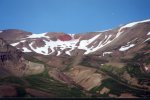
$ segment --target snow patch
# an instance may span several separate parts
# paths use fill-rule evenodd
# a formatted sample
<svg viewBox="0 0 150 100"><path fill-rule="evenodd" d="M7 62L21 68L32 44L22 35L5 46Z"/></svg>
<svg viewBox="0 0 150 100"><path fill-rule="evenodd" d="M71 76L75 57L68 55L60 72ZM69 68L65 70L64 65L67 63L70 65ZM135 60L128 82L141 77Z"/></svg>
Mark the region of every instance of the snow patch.
<svg viewBox="0 0 150 100"><path fill-rule="evenodd" d="M48 38L50 37L45 35L48 33L43 33L39 34L33 34L27 37L28 38L42 38L43 37Z"/></svg>
<svg viewBox="0 0 150 100"><path fill-rule="evenodd" d="M34 42L33 42L29 44L30 48L37 53L45 55L48 55L47 51L48 53L48 48L46 47L37 47L36 49L32 47L32 46Z"/></svg>
<svg viewBox="0 0 150 100"><path fill-rule="evenodd" d="M121 51L125 51L135 46L135 44L128 44L125 46L120 46L122 47L118 50Z"/></svg>
<svg viewBox="0 0 150 100"><path fill-rule="evenodd" d="M143 42L149 41L150 39L149 37L148 39L147 39Z"/></svg>
<svg viewBox="0 0 150 100"><path fill-rule="evenodd" d="M93 51L91 51L92 49L93 48L88 48L87 46L96 40L101 34L99 34L97 35L92 38L88 40L81 40L79 44L78 49L82 49L87 51L83 54L88 54Z"/></svg>
<svg viewBox="0 0 150 100"><path fill-rule="evenodd" d="M21 42L25 42L27 40L21 40L23 41L19 41Z"/></svg>
<svg viewBox="0 0 150 100"><path fill-rule="evenodd" d="M75 35L75 34L69 34L72 38L73 40Z"/></svg>
<svg viewBox="0 0 150 100"><path fill-rule="evenodd" d="M70 52L68 51L65 52L66 54L71 56Z"/></svg>
<svg viewBox="0 0 150 100"><path fill-rule="evenodd" d="M13 43L9 45L15 46L19 44L21 42L16 42L18 43Z"/></svg>
<svg viewBox="0 0 150 100"><path fill-rule="evenodd" d="M148 32L147 35L150 35L150 32Z"/></svg>
<svg viewBox="0 0 150 100"><path fill-rule="evenodd" d="M43 40L45 43L46 44L42 47L37 47L36 49L32 47L32 44L35 42L33 42L30 44L29 45L33 51L35 51L37 53L45 55L49 55L53 53L54 51L55 53L55 48L59 47L60 48L60 52L59 50L57 56L59 56L62 51L66 49L70 49L65 51L66 54L71 56L71 53L70 52L76 48L86 50L85 54L87 54L95 51L98 50L93 47L89 48L87 46L96 40L101 34L99 34L95 36L88 40L81 40L78 47L77 45L76 47L76 45L79 41L79 39L73 39L69 41L63 41L59 40L55 41L49 40L51 41ZM107 44L108 41L108 43L111 42L107 40L112 36L110 35L109 35L104 43L105 44ZM49 54L48 51L49 47L51 50L51 51ZM74 35L71 36L74 37Z"/></svg>
<svg viewBox="0 0 150 100"><path fill-rule="evenodd" d="M150 19L147 20L135 22L130 23L125 25L121 27L120 28L118 31L117 35L116 36L113 40L114 40L120 36L123 32L122 29L129 27L132 27L140 23L149 22L150 22ZM149 32L148 34L150 34Z"/></svg>
<svg viewBox="0 0 150 100"><path fill-rule="evenodd" d="M106 32L111 30L113 29L108 29L107 30L97 31L94 32Z"/></svg>
<svg viewBox="0 0 150 100"><path fill-rule="evenodd" d="M3 31L0 31L1 34Z"/></svg>
<svg viewBox="0 0 150 100"><path fill-rule="evenodd" d="M10 44L10 45L15 46L19 44L21 42L25 42L27 40L22 40L22 41L15 43Z"/></svg>
<svg viewBox="0 0 150 100"><path fill-rule="evenodd" d="M33 52L25 47L21 48L23 49L23 52Z"/></svg>
<svg viewBox="0 0 150 100"><path fill-rule="evenodd" d="M46 44L42 47L38 47L35 49L32 47L33 41L31 45L30 43L29 45L34 52L35 50L35 52L40 54L49 55L55 52L55 48L59 47L61 51L62 50L69 48L72 48L67 52L65 53L69 55L70 55L70 51L72 51L76 46L77 48L76 43L78 43L79 39L73 39L75 40L65 41L58 40L56 41L51 41L53 40L49 41L43 40L45 43ZM51 50L51 51L49 54L48 51L49 47Z"/></svg>
<svg viewBox="0 0 150 100"><path fill-rule="evenodd" d="M115 38L114 39L118 38L123 32L122 33L120 28Z"/></svg>
<svg viewBox="0 0 150 100"><path fill-rule="evenodd" d="M103 52L103 56L107 55L105 54L110 54L114 52Z"/></svg>
<svg viewBox="0 0 150 100"><path fill-rule="evenodd" d="M58 51L56 56L59 56L61 53L62 52Z"/></svg>
<svg viewBox="0 0 150 100"><path fill-rule="evenodd" d="M92 52L94 52L103 47L112 42L112 41L108 39L110 39L112 35L108 35L110 36L105 36L105 38L101 41L100 42L97 47L93 47L92 45L92 47L87 49L87 51L83 54L88 54ZM103 42L103 43L102 44L102 42Z"/></svg>
<svg viewBox="0 0 150 100"><path fill-rule="evenodd" d="M87 46L93 42L95 41L93 40L96 40L100 35L101 34L97 35L92 38L88 40L81 40L79 45L78 48L79 49L88 50Z"/></svg>
<svg viewBox="0 0 150 100"><path fill-rule="evenodd" d="M137 22L134 22L127 24L120 28L121 31L123 28L132 27L140 23L149 22L150 22L150 19L146 20L140 21Z"/></svg>

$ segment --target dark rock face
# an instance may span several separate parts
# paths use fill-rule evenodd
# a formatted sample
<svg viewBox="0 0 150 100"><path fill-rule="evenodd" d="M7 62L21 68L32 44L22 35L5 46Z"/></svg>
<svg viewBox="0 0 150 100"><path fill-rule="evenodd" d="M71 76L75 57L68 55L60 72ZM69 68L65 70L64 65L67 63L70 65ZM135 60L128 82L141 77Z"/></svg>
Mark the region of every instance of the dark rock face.
<svg viewBox="0 0 150 100"><path fill-rule="evenodd" d="M14 47L9 45L10 44L8 44L2 39L0 39L0 75L3 76L10 75L20 77L22 76L35 74L40 73L44 70L44 65L42 64L32 62L32 58L33 60L34 58L28 55L27 55Z"/></svg>
<svg viewBox="0 0 150 100"><path fill-rule="evenodd" d="M11 74L18 76L22 76L23 74L23 72L26 66L25 62L24 64L23 62L24 58L23 60L23 53L15 48L6 43L3 39L0 39L0 74L5 73L5 74L7 73L8 75Z"/></svg>
<svg viewBox="0 0 150 100"><path fill-rule="evenodd" d="M5 40L0 39L0 60L1 62L5 62L9 60L14 61L18 61L20 58L22 54L22 52L9 45L5 42L3 41Z"/></svg>
<svg viewBox="0 0 150 100"><path fill-rule="evenodd" d="M22 52L13 47L8 44L2 39L0 39L0 52L1 58L3 58L7 60L11 60L9 59L13 60L17 60L20 59L20 58L22 54Z"/></svg>
<svg viewBox="0 0 150 100"><path fill-rule="evenodd" d="M8 60L12 60L13 59L12 55L7 52L0 52L0 61L3 62L7 61Z"/></svg>

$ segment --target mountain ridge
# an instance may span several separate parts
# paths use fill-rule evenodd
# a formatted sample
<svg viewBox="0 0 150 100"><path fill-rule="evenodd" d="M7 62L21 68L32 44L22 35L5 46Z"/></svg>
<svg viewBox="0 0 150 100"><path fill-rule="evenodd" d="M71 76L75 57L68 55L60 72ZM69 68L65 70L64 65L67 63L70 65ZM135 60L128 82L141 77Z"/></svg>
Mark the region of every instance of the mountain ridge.
<svg viewBox="0 0 150 100"><path fill-rule="evenodd" d="M150 20L145 20L143 21L136 22L130 23L125 25L111 30L107 30L103 32L91 32L80 34L68 34L61 32L50 32L38 34L32 34L32 33L19 30L5 30L1 32L0 37L1 37L8 41L12 46L16 46L16 47L24 52L33 52L44 55L57 55L55 56L64 55L70 55L68 56L76 55L76 51L86 51L82 54L85 55L96 52L106 47L108 46L106 45L112 44L116 41L121 38L127 39L127 35L126 37L125 34L128 34L132 32L132 30L135 30L137 26L141 27L140 26L144 28L141 24L145 24L145 26L146 27L148 27L148 25L146 26L146 23L149 23L150 21ZM8 37L4 34L10 34L10 37ZM147 34L150 30L147 29ZM126 41L129 42L130 42L130 40ZM123 37L124 34L125 37Z"/></svg>

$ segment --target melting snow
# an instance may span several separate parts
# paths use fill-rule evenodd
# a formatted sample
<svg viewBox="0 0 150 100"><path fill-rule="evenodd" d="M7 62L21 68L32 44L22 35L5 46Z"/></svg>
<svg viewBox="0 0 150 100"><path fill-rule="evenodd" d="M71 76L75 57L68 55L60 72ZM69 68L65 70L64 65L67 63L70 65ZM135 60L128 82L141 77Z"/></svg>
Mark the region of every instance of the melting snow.
<svg viewBox="0 0 150 100"><path fill-rule="evenodd" d="M150 38L149 38L144 41L145 42L147 41L150 40Z"/></svg>
<svg viewBox="0 0 150 100"><path fill-rule="evenodd" d="M70 54L70 50L71 52L76 46L77 48L76 43L78 43L79 39L73 39L75 40L65 41L58 40L56 41L51 41L53 40L49 41L43 40L45 42L45 46L36 48L35 50L32 46L32 44L35 42L33 42L30 44L29 45L33 51L34 51L41 54L48 55L53 54L51 53L55 52L55 49L54 48L60 47L61 50L63 50L67 48L71 48L73 49L69 50L67 54ZM53 51L50 53L48 53L48 48L49 48ZM41 52L43 51L46 53Z"/></svg>
<svg viewBox="0 0 150 100"><path fill-rule="evenodd" d="M68 51L65 52L65 53L71 56L70 52Z"/></svg>
<svg viewBox="0 0 150 100"><path fill-rule="evenodd" d="M113 39L115 39L120 36L123 32L121 32L121 28L120 28L115 38Z"/></svg>
<svg viewBox="0 0 150 100"><path fill-rule="evenodd" d="M150 35L150 32L148 32L147 35Z"/></svg>
<svg viewBox="0 0 150 100"><path fill-rule="evenodd" d="M64 52L67 54L71 56L71 53L70 52L76 48L74 47L68 51Z"/></svg>
<svg viewBox="0 0 150 100"><path fill-rule="evenodd" d="M19 41L21 42L25 42L27 40L21 40L23 41Z"/></svg>
<svg viewBox="0 0 150 100"><path fill-rule="evenodd" d="M27 40L22 40L22 41L15 43L10 44L10 45L15 46L19 44L21 42L25 42Z"/></svg>
<svg viewBox="0 0 150 100"><path fill-rule="evenodd" d="M94 48L88 48L87 46L96 40L101 34L99 34L97 35L92 38L88 40L81 40L79 45L78 48L78 49L82 49L87 51L83 54L88 54L93 51L91 50Z"/></svg>
<svg viewBox="0 0 150 100"><path fill-rule="evenodd" d="M33 52L25 47L21 48L23 49L23 52Z"/></svg>
<svg viewBox="0 0 150 100"><path fill-rule="evenodd" d="M118 31L117 35L116 36L113 40L120 36L123 32L122 33L122 29L129 27L132 27L140 23L149 22L150 20L150 19L146 20L137 22L133 22L125 25L121 27L120 28ZM150 34L149 32L148 34Z"/></svg>
<svg viewBox="0 0 150 100"><path fill-rule="evenodd" d="M33 51L36 51L34 52L39 53L45 55L49 55L53 53L54 51L55 53L55 48L60 47L60 50L64 50L68 48L70 50L65 51L66 54L71 55L71 54L70 52L76 48L86 50L85 54L87 54L95 51L105 45L111 41L108 41L111 36L110 34L101 46L95 49L94 47L88 48L87 46L96 40L101 34L97 35L92 38L88 40L81 40L78 47L77 45L76 47L76 45L79 41L79 39L73 39L69 41L59 41L61 40L53 41L52 40L50 41L42 40L46 43L45 44L43 47L39 47L35 49L35 48L32 47L32 44L35 42L33 42L30 44L29 45ZM48 53L48 48L49 48L53 51L49 53ZM59 54L60 56L61 51L58 51L57 57Z"/></svg>
<svg viewBox="0 0 150 100"><path fill-rule="evenodd" d="M92 52L94 52L103 47L107 45L117 38L123 33L122 29L127 27L131 27L139 23L148 22L150 21L150 19L148 20L147 20L136 22L130 23L123 26L119 29L117 33L115 38L111 40L109 39L113 36L111 35L105 35L104 39L100 41L96 41L96 40L102 33L99 34L95 36L88 40L81 40L80 42L80 39L74 39L74 35L76 34L69 34L72 38L72 40L68 41L60 41L59 39L56 41L51 41L53 40L47 41L48 40L43 40L45 43L46 44L42 47L33 48L32 45L34 42L34 41L31 43L29 45L33 51L35 51L37 53L45 55L49 55L55 52L55 48L58 48L59 46L60 51L57 52L57 56L59 56L62 52L63 50L68 49L65 52L66 54L71 55L71 51L75 49L75 48L80 49L82 49L86 51L84 54L88 54ZM45 35L48 33L44 33L40 34L33 34L27 37L28 38L40 38L42 37L49 38L49 37ZM125 51L133 47L134 46L136 45L134 44L130 44L128 42L126 46L120 46L122 47L118 50L121 51ZM89 48L88 47L91 43L95 43L98 42L100 43L96 46L94 46L95 44ZM16 46L20 42L11 44L12 46ZM103 55L113 53L111 52L104 52ZM49 54L48 50L50 47L51 51ZM24 51L28 51L28 50L24 48L23 47ZM144 41L146 41L150 40L150 38L149 38ZM23 41L19 41L21 42L25 42L25 40L21 40ZM148 32L147 35L150 35L150 32ZM75 46L78 44L79 42L79 46ZM107 29L106 31L108 31ZM102 32L101 30L100 32Z"/></svg>
<svg viewBox="0 0 150 100"><path fill-rule="evenodd" d="M109 40L112 35L109 35L107 39L105 41L102 46L103 46L111 42L110 40L109 42Z"/></svg>
<svg viewBox="0 0 150 100"><path fill-rule="evenodd" d="M48 55L48 47L37 47L36 49L32 47L32 44L35 42L33 42L29 44L30 48L37 53L45 55Z"/></svg>
<svg viewBox="0 0 150 100"><path fill-rule="evenodd" d="M69 34L72 38L73 40L75 35L75 34Z"/></svg>
<svg viewBox="0 0 150 100"><path fill-rule="evenodd" d="M97 31L94 32L106 32L111 30L113 29L108 29L107 30Z"/></svg>
<svg viewBox="0 0 150 100"><path fill-rule="evenodd" d="M128 27L132 27L140 23L149 22L150 20L149 18L148 20L138 21L139 22L134 22L127 24L120 28L121 31L122 29Z"/></svg>
<svg viewBox="0 0 150 100"><path fill-rule="evenodd" d="M96 40L100 35L101 34L97 35L92 38L88 40L81 40L79 45L78 48L79 49L88 50L87 46L93 42L95 41L93 40Z"/></svg>
<svg viewBox="0 0 150 100"><path fill-rule="evenodd" d="M58 51L56 56L59 56L61 53L62 52Z"/></svg>
<svg viewBox="0 0 150 100"><path fill-rule="evenodd" d="M84 54L88 54L92 52L94 52L101 48L110 43L111 41L109 40L112 35L109 35L109 36L105 36L105 38L102 41L101 40L97 47L94 48L94 47L88 48L87 51ZM103 42L104 41L104 42ZM103 42L103 43L102 42Z"/></svg>
<svg viewBox="0 0 150 100"><path fill-rule="evenodd" d="M104 52L103 55L104 56L106 54L110 54L114 52Z"/></svg>
<svg viewBox="0 0 150 100"><path fill-rule="evenodd" d="M19 44L21 42L16 42L18 43L13 43L9 45L15 46Z"/></svg>
<svg viewBox="0 0 150 100"><path fill-rule="evenodd" d="M125 51L135 46L135 44L128 44L125 46L120 46L122 47L118 50L121 51Z"/></svg>
<svg viewBox="0 0 150 100"><path fill-rule="evenodd" d="M48 33L43 33L39 34L33 34L27 37L28 38L41 38L42 37L49 38L49 37L45 35Z"/></svg>

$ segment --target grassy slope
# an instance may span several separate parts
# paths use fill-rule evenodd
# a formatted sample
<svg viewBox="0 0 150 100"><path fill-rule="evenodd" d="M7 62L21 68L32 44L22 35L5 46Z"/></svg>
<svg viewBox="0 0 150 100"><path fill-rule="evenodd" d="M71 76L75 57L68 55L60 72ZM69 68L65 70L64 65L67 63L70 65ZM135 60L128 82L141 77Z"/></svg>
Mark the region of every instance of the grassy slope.
<svg viewBox="0 0 150 100"><path fill-rule="evenodd" d="M0 84L18 84L20 85L18 89L17 90L19 89L20 93L22 92L22 95L20 96L25 96L29 94L26 94L25 92L25 88L30 88L39 90L45 92L56 95L56 97L84 97L84 95L80 89L76 87L72 86L73 87L69 86L66 86L68 85L59 82L48 76L47 71L46 71L42 73L41 74L28 76L22 78L16 77L12 77L14 76L2 78L0 80ZM24 92L24 95L23 94Z"/></svg>
<svg viewBox="0 0 150 100"><path fill-rule="evenodd" d="M94 97L108 97L108 94L102 94L104 95L98 94L95 92L98 91L102 89L104 87L106 87L110 89L110 93L114 94L119 96L121 93L126 92L130 93L136 96L143 97L149 97L150 91L145 90L137 87L131 86L131 85L127 83L128 82L120 77L123 73L125 71L127 71L131 76L143 81L146 80L150 80L150 74L148 73L143 72L140 67L141 66L136 66L135 61L137 64L137 62L149 64L150 62L149 58L150 54L150 53L148 53L144 54L145 51L150 50L146 47L142 49L141 52L137 53L132 59L128 59L125 63L127 64L126 66L122 68L118 68L111 66L100 66L100 64L99 64L99 68L97 68L97 72L104 73L108 76L111 76L105 80L103 80L101 85L92 89L91 88L91 93L95 94L94 95ZM95 68L98 66L95 66L88 61L89 64L88 65L84 59L84 62L79 63L82 65L86 65L87 67L91 67ZM101 62L97 62L99 63ZM150 84L149 82L148 84Z"/></svg>
<svg viewBox="0 0 150 100"><path fill-rule="evenodd" d="M19 94L18 96L25 97L30 97L30 94L28 94L25 92L25 88L37 89L38 90L52 94L56 95L56 97L83 97L85 96L81 89L77 87L73 86L69 86L66 84L61 83L58 81L50 77L49 76L47 71L54 67L48 65L41 61L35 58L30 56L30 55L23 54L24 58L29 61L36 63L38 63L42 64L46 67L45 71L40 74L35 75L25 76L21 78L13 76L0 77L0 85L7 84L11 84L9 85L15 84L20 85L16 87L17 90Z"/></svg>

